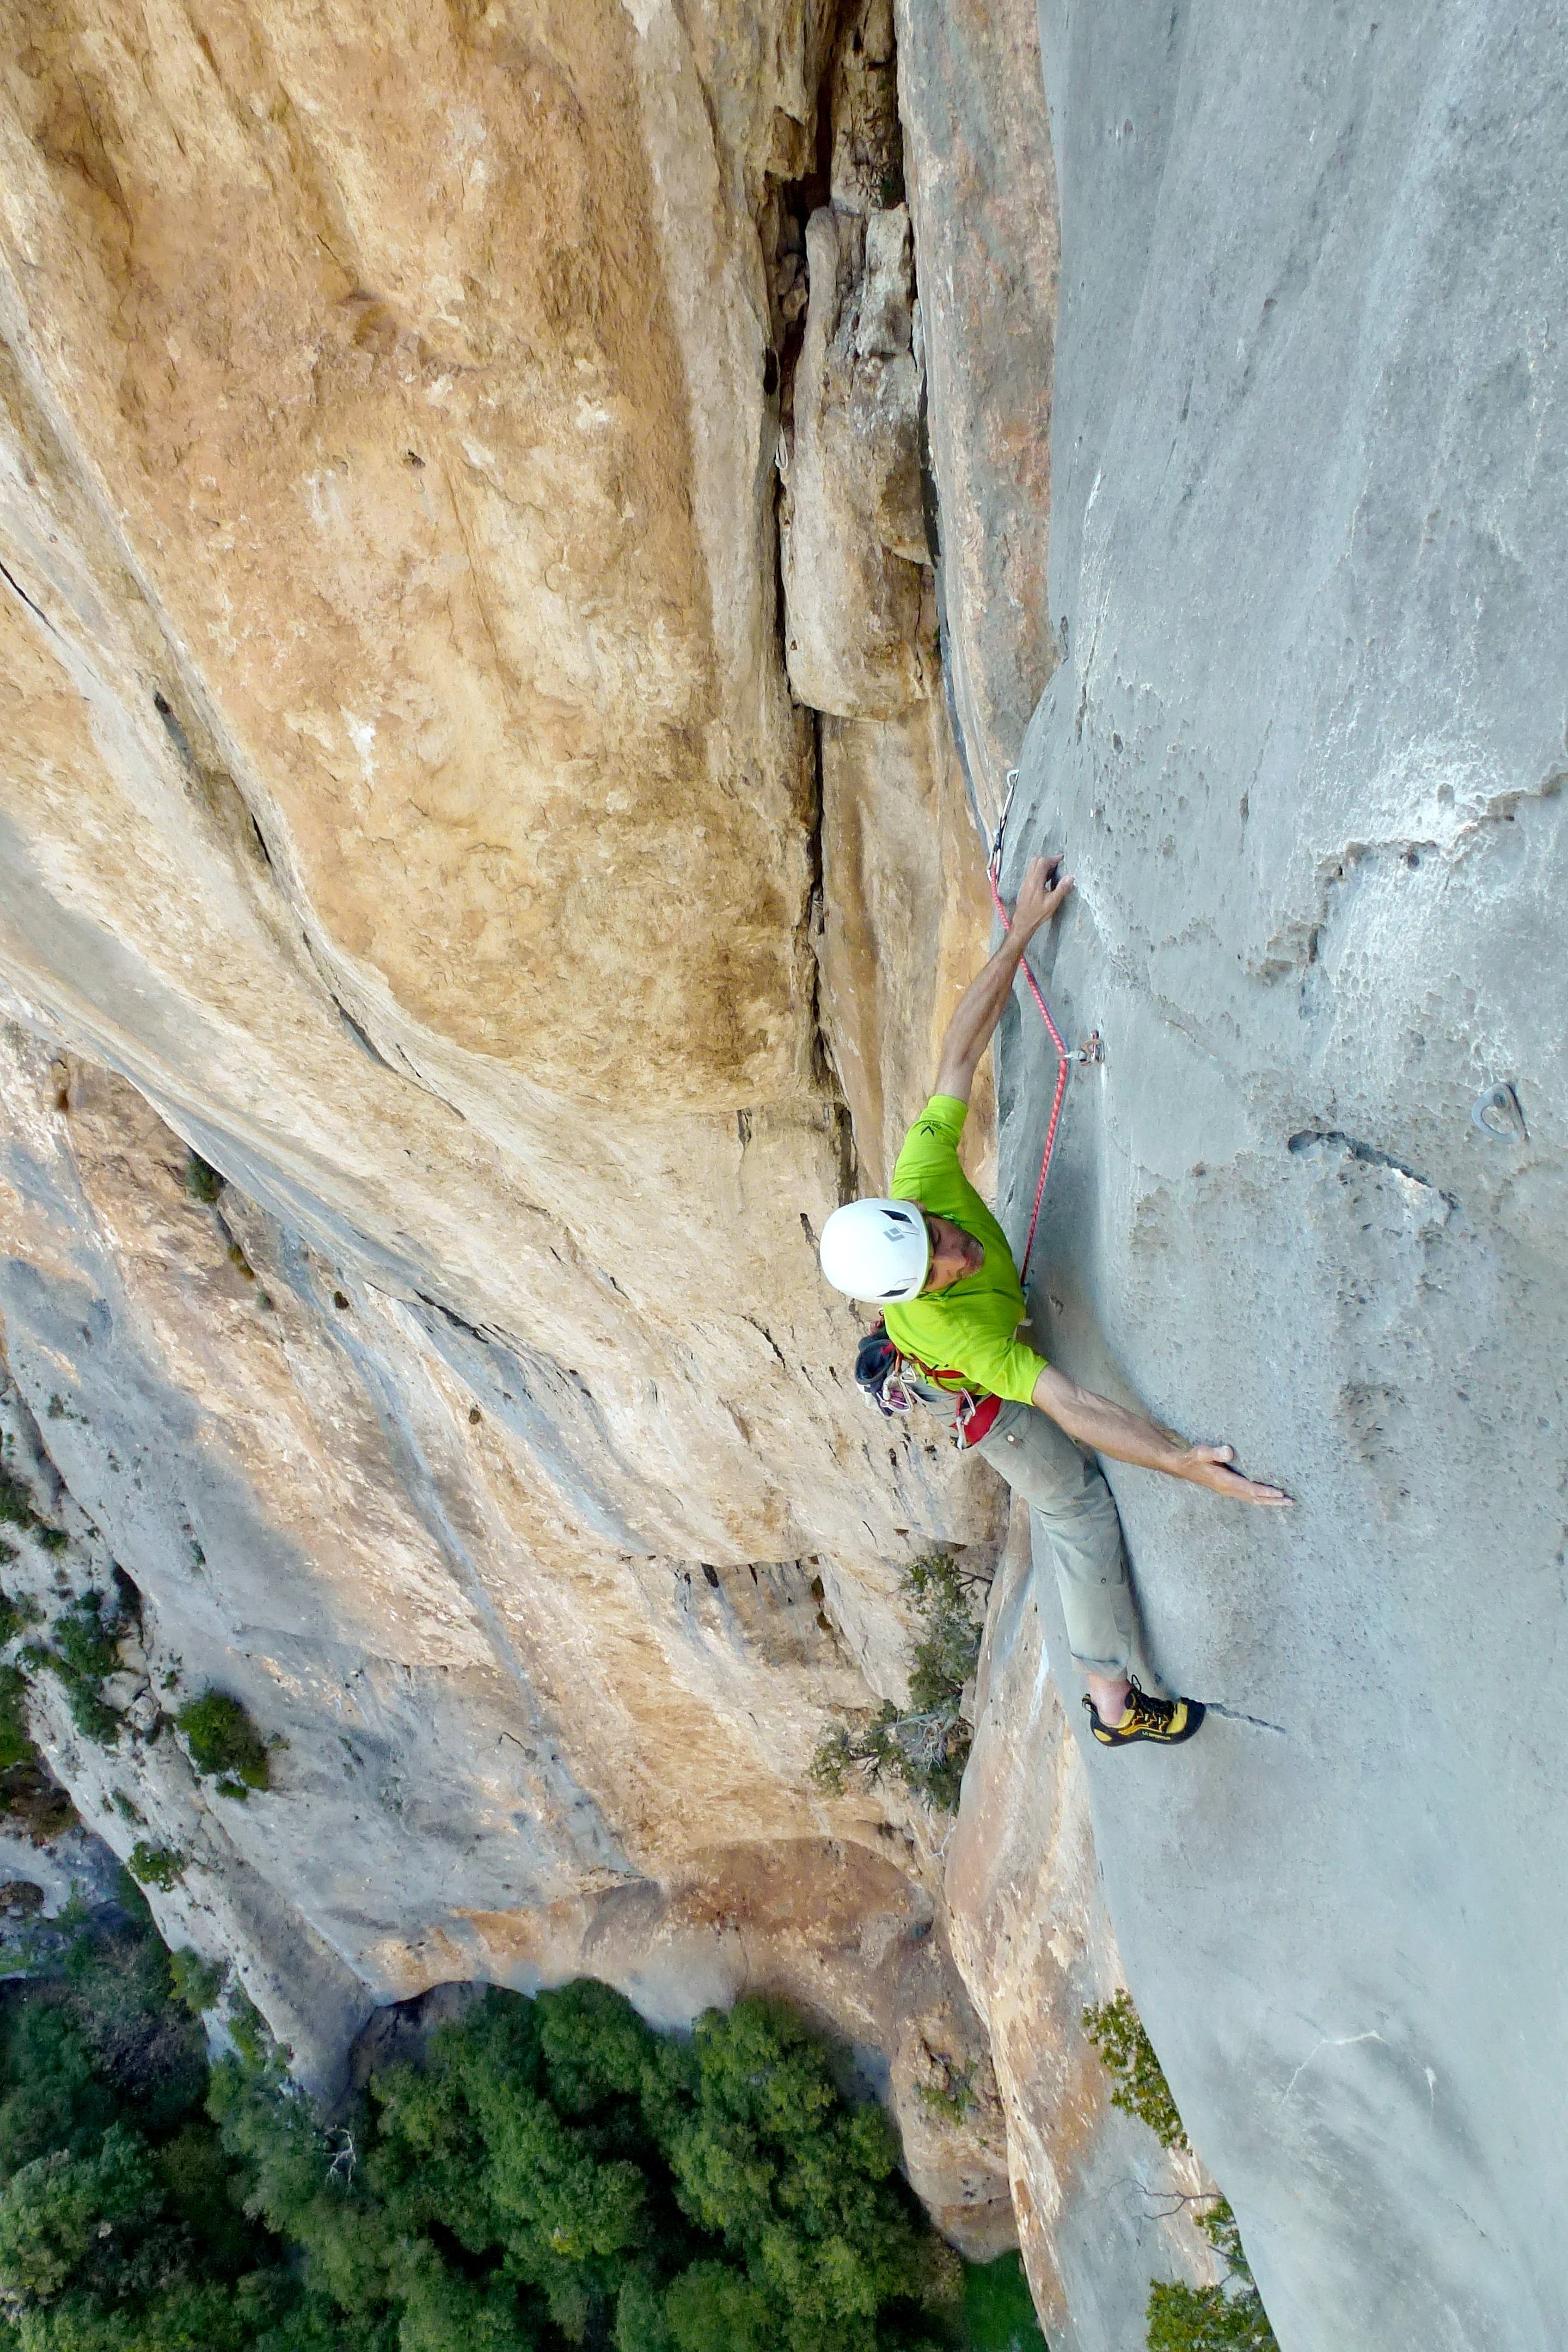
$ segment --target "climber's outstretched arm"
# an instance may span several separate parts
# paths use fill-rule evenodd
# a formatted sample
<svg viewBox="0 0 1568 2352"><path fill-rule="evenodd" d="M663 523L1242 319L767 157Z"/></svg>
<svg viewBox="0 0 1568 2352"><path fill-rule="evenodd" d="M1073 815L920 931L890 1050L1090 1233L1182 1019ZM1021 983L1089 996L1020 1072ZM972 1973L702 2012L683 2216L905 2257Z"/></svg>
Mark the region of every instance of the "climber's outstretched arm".
<svg viewBox="0 0 1568 2352"><path fill-rule="evenodd" d="M1026 869L1013 915L1012 927L996 952L961 999L944 1036L933 1092L968 1102L976 1069L1005 1007L1025 948L1037 930L1054 915L1074 885L1071 876L1057 880L1060 859L1036 858Z"/></svg>
<svg viewBox="0 0 1568 2352"><path fill-rule="evenodd" d="M1292 1499L1282 1489L1248 1479L1234 1467L1234 1450L1225 1445L1189 1445L1152 1423L1075 1383L1049 1365L1038 1374L1032 1402L1079 1443L1113 1458L1195 1483L1233 1499L1273 1507L1289 1505Z"/></svg>

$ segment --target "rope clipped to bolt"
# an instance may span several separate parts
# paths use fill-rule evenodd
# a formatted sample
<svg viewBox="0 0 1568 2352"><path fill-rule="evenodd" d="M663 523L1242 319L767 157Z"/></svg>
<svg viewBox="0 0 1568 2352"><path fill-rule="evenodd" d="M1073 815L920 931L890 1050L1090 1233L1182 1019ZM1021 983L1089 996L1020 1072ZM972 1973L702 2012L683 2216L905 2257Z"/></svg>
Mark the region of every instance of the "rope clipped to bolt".
<svg viewBox="0 0 1568 2352"><path fill-rule="evenodd" d="M1020 1268L1021 1279L1026 1280L1068 1082L1069 1055L1026 956L1020 959L1022 970L1058 1058L1056 1084L1026 1246ZM1016 769L1008 771L1006 793L987 862L987 877L994 904L1005 932L1013 928L999 890L1005 828L1020 772Z"/></svg>

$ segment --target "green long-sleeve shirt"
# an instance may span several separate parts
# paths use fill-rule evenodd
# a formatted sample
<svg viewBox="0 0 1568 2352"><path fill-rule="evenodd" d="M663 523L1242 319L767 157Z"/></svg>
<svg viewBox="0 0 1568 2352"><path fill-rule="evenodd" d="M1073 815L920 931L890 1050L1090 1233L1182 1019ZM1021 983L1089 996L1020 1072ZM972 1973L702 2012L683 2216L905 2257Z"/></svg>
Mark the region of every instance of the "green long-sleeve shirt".
<svg viewBox="0 0 1568 2352"><path fill-rule="evenodd" d="M1027 1310L1019 1276L1003 1230L963 1171L956 1150L969 1107L953 1097L936 1095L909 1131L898 1159L890 1187L892 1198L918 1200L925 1209L955 1223L981 1243L985 1254L983 1268L937 1293L886 1307L884 1324L895 1346L937 1376L937 1385L1028 1403L1046 1360L1014 1337Z"/></svg>

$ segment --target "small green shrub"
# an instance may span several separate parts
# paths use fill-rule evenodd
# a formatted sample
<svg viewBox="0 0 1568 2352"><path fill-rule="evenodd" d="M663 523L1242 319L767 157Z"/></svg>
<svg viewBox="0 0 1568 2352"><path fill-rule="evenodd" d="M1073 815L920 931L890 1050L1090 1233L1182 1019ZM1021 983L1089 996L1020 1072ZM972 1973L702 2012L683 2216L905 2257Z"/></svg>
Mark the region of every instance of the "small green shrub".
<svg viewBox="0 0 1568 2352"><path fill-rule="evenodd" d="M917 2084L915 2092L921 2103L928 2111L954 2123L961 2121L976 2107L979 2100L973 2088L974 2064L958 2066L945 2057L942 2062L944 2077L940 2084Z"/></svg>
<svg viewBox="0 0 1568 2352"><path fill-rule="evenodd" d="M262 2014L241 1987L237 1987L231 1998L226 2021L228 2033L238 2053L241 2065L254 2081L265 2076L273 2060L275 2048Z"/></svg>
<svg viewBox="0 0 1568 2352"><path fill-rule="evenodd" d="M841 1793L858 1779L867 1786L886 1775L928 1799L940 1811L956 1811L972 1741L971 1727L962 1716L960 1701L978 1658L982 1633L970 1606L967 1582L950 1554L935 1553L916 1560L903 1572L903 1586L923 1625L912 1653L909 1706L903 1709L888 1701L871 1721L856 1727L835 1726L821 1739L809 1769L816 1784L835 1794Z"/></svg>
<svg viewBox="0 0 1568 2352"><path fill-rule="evenodd" d="M1155 2282L1152 2284L1147 2313L1147 2352L1279 2352L1278 2342L1256 2288L1249 2284L1235 2292L1226 2285L1195 2288L1185 2283Z"/></svg>
<svg viewBox="0 0 1568 2352"><path fill-rule="evenodd" d="M67 1672L83 1680L98 1681L119 1669L118 1642L123 1626L117 1612L105 1619L103 1595L89 1590L76 1597L55 1621L52 1630L56 1652Z"/></svg>
<svg viewBox="0 0 1568 2352"><path fill-rule="evenodd" d="M1083 2010L1083 2027L1116 2086L1111 2093L1111 2105L1144 2122L1166 2148L1185 2149L1191 2147L1162 2067L1129 1993L1123 1989L1110 2000Z"/></svg>
<svg viewBox="0 0 1568 2352"><path fill-rule="evenodd" d="M36 1843L45 1843L77 1824L78 1815L69 1796L57 1783L29 1735L25 1710L27 1678L18 1666L0 1665L0 1814L8 1828L29 1837Z"/></svg>
<svg viewBox="0 0 1568 2352"><path fill-rule="evenodd" d="M25 1708L27 1677L17 1666L0 1666L0 1813L9 1827L28 1836L36 1843L44 1843L76 1824L78 1817L69 1795L58 1786L28 1734Z"/></svg>
<svg viewBox="0 0 1568 2352"><path fill-rule="evenodd" d="M37 1540L43 1549L53 1553L63 1552L68 1546L69 1538L66 1530L50 1526L40 1527L37 1535Z"/></svg>
<svg viewBox="0 0 1568 2352"><path fill-rule="evenodd" d="M37 1523L30 1489L10 1471L0 1468L0 1521L28 1531Z"/></svg>
<svg viewBox="0 0 1568 2352"><path fill-rule="evenodd" d="M187 1857L181 1849L156 1845L140 1839L132 1847L127 1865L134 1879L142 1885L151 1885L166 1892L181 1878Z"/></svg>
<svg viewBox="0 0 1568 2352"><path fill-rule="evenodd" d="M5 1646L24 1629L41 1621L44 1612L31 1596L20 1595L13 1598L0 1591L0 1647Z"/></svg>
<svg viewBox="0 0 1568 2352"><path fill-rule="evenodd" d="M221 1963L206 1962L195 1950L185 1948L169 1952L169 1970L174 1996L195 2018L214 2007L221 1993L227 1969Z"/></svg>
<svg viewBox="0 0 1568 2352"><path fill-rule="evenodd" d="M24 1705L27 1685L26 1676L18 1666L0 1666L0 1773L34 1757L34 1746L27 1730Z"/></svg>
<svg viewBox="0 0 1568 2352"><path fill-rule="evenodd" d="M129 1621L116 1608L106 1620L103 1596L90 1590L76 1597L54 1621L50 1644L30 1644L20 1653L21 1663L32 1672L47 1669L61 1682L73 1721L84 1736L105 1747L114 1747L120 1735L120 1718L101 1696L101 1680L120 1668L117 1643Z"/></svg>
<svg viewBox="0 0 1568 2352"><path fill-rule="evenodd" d="M270 1783L269 1756L266 1742L241 1701L210 1687L177 1712L175 1725L184 1737L197 1770L205 1776L219 1776L219 1794L244 1799L252 1790L266 1790Z"/></svg>
<svg viewBox="0 0 1568 2352"><path fill-rule="evenodd" d="M1147 2352L1279 2352L1278 2344L1246 2259L1236 2217L1226 2200L1217 2194L1198 2222L1226 2267L1227 2276L1220 2285L1197 2288L1184 2282L1152 2282L1147 2309ZM1111 2104L1146 2123L1166 2148L1191 2151L1191 2145L1159 2061L1129 1993L1123 1989L1110 2001L1084 2009L1083 2027L1116 2084Z"/></svg>
<svg viewBox="0 0 1568 2352"><path fill-rule="evenodd" d="M220 1172L193 1150L188 1152L184 1178L186 1191L195 1200L208 1205L216 1203L223 1192L226 1181Z"/></svg>

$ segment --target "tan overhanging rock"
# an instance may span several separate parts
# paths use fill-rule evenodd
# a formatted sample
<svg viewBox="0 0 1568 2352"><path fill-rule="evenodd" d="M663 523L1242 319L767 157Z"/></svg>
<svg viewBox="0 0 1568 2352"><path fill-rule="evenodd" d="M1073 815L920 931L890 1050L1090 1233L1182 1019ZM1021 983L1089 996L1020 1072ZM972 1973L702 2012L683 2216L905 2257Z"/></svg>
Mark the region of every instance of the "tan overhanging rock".
<svg viewBox="0 0 1568 2352"><path fill-rule="evenodd" d="M0 1299L6 1318L5 1458L68 1549L20 1530L5 1580L51 1612L83 1589L110 1593L117 1568L140 1595L141 1632L102 1694L123 1715L109 1747L82 1736L47 1674L33 1683L34 1729L87 1817L122 1855L142 1840L180 1857L177 1884L151 1896L171 1937L229 1958L310 2080L330 2089L370 2005L474 1976L530 1987L588 1971L620 1984L663 2023L753 1989L784 1992L847 2042L905 2116L911 2177L961 2242L987 2251L1011 2231L997 2105L946 2130L919 2096L922 2049L989 2083L987 2044L944 1945L932 1823L922 1809L868 1796L824 1799L808 1779L812 1750L837 1712L866 1709L873 1696L824 1606L821 1561L662 1559L608 1539L530 1391L533 1363L451 1329L330 1265L230 1186L209 1206L189 1192L184 1150L132 1088L97 1066L39 1046L14 1019L5 1031ZM275 1748L268 1790L237 1802L195 1772L171 1717L209 1684L241 1698Z"/></svg>
<svg viewBox="0 0 1568 2352"><path fill-rule="evenodd" d="M144 19L104 0L21 0L0 34L0 966L5 981L0 1278L13 1447L69 1530L65 1586L30 1537L16 1572L48 1601L123 1568L142 1595L144 1660L116 1748L95 1749L41 1683L36 1727L88 1814L121 1853L145 1835L187 1856L158 1914L177 1938L229 1954L310 2080L331 2084L369 2007L472 1975L527 1985L590 1969L669 2021L749 1987L784 1990L847 2039L900 2116L913 2180L958 2243L984 2253L1008 2240L1007 2161L986 2036L952 1957L1002 2021L1015 2185L1042 2147L1017 2048L1034 1979L998 1969L981 1882L950 1937L938 1821L887 1790L830 1801L808 1777L825 1727L906 1687L901 1564L936 1541L994 1549L1002 1526L990 1474L861 1406L850 1379L858 1318L820 1284L815 1236L847 1192L882 1181L991 920L973 821L1051 662L1043 597L1054 219L1040 115L1011 88L1029 38L1023 0L935 65L921 26L895 58L891 4L515 0L480 14L264 0ZM238 1805L201 1781L161 1717L210 1679L281 1737L273 1790ZM215 1207L184 1189L187 1144L231 1180ZM1000 260L977 298L953 258L981 232ZM990 1169L994 1119L977 1097L973 1165Z"/></svg>

